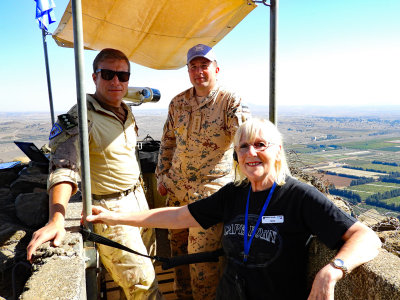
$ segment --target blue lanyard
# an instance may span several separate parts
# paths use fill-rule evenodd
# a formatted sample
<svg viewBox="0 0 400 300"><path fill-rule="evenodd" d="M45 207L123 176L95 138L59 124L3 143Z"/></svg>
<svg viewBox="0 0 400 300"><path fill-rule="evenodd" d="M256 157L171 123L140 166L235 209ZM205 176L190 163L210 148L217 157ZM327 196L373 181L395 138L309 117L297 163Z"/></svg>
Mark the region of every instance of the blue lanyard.
<svg viewBox="0 0 400 300"><path fill-rule="evenodd" d="M251 192L251 183L249 190L247 200L245 216L244 240L244 262L246 262L248 257L249 252L252 241L258 228L262 218L268 206L273 193L276 186L276 183L274 182L268 195L261 212L259 216L256 224L253 230L249 240L247 239L248 233L248 216L249 200Z"/></svg>

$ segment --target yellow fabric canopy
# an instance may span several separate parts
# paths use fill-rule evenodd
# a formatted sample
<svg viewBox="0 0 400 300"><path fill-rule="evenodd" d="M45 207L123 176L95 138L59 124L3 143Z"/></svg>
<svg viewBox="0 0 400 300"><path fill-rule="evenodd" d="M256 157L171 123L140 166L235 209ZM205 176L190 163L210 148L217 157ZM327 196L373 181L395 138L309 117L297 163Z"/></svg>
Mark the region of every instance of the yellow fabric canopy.
<svg viewBox="0 0 400 300"><path fill-rule="evenodd" d="M201 43L211 46L215 45L228 33L248 14L257 6L249 0L94 0L82 0L82 12L84 45L86 49L100 50L107 47L118 49L125 53L132 62L156 69L178 69L186 64L186 56L187 50L196 44ZM52 35L60 47L73 47L73 31L71 5L71 1L66 9L58 27Z"/></svg>

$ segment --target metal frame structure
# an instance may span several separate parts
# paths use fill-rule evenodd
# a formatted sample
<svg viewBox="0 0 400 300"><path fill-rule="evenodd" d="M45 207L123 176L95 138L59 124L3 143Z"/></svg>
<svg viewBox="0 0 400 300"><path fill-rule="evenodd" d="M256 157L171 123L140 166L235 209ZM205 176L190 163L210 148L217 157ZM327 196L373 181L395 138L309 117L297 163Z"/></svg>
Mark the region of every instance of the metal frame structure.
<svg viewBox="0 0 400 300"><path fill-rule="evenodd" d="M270 61L270 65L269 88L269 117L270 121L276 125L278 124L277 116L276 99L276 64L277 42L277 36L278 14L277 15L278 7L278 0L271 0L270 3Z"/></svg>
<svg viewBox="0 0 400 300"><path fill-rule="evenodd" d="M84 56L83 52L84 48L83 38L82 11L81 0L72 0L73 29L74 41L75 68L76 76L77 103L78 113L79 140L81 161L81 187L83 206L83 217L86 226L89 230L93 230L92 225L86 222L86 216L91 213L91 201L90 168L88 135L87 116L87 105L85 91L83 73L84 75ZM87 259L86 264L86 287L87 299L97 299L97 295L98 291L97 286L97 252L93 242L84 242L84 252Z"/></svg>
<svg viewBox="0 0 400 300"><path fill-rule="evenodd" d="M262 4L270 8L270 54L269 65L270 69L269 84L269 120L277 126L278 121L277 119L276 98L276 62L277 44L277 40L278 10L278 0L271 0L269 5L266 0L252 0L253 3L257 3Z"/></svg>
<svg viewBox="0 0 400 300"><path fill-rule="evenodd" d="M88 142L87 109L83 75L84 63L83 65L84 57L83 52L84 48L83 39L82 16L82 11L81 0L71 0L72 6L73 23L74 45L77 95L77 99L79 122L79 139L81 159L81 169L83 206L83 218L85 219L87 215L91 213L91 197L90 174L89 147ZM270 54L269 101L269 120L277 125L276 98L275 88L276 76L277 21L278 0L270 0L270 4L266 4L266 0L256 1L251 1L255 3L261 3L270 7ZM88 259L86 273L86 279L87 299L97 299L97 257L96 250L93 244L85 244L85 254ZM85 226L91 230L91 225L85 222Z"/></svg>

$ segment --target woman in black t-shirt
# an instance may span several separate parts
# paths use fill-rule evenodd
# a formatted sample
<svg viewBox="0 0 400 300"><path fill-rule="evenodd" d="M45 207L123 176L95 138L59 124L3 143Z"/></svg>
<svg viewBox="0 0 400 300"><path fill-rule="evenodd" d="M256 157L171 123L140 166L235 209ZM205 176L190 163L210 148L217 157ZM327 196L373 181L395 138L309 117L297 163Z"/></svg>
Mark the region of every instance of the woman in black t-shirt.
<svg viewBox="0 0 400 300"><path fill-rule="evenodd" d="M275 125L265 120L251 119L240 126L234 139L235 155L239 166L235 182L227 185L211 196L186 206L180 207L161 208L139 213L121 213L111 212L99 207L93 207L93 215L87 217L87 221L111 224L123 224L142 227L163 228L209 227L220 222L224 222L224 231L222 242L227 263L217 291L217 299L334 299L334 289L336 282L358 266L374 258L378 253L381 242L372 230L339 209L321 193L313 187L300 182L290 176L283 149L281 136ZM306 246L311 236L315 235L330 248L339 249L334 259L317 273L310 292L306 290L305 275L307 252Z"/></svg>

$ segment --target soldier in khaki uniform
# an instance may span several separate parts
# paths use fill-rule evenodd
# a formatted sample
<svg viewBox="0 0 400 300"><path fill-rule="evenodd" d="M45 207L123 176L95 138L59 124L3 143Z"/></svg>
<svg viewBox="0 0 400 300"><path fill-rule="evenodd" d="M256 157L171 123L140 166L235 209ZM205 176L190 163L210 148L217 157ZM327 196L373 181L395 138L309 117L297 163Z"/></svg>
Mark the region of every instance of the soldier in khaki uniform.
<svg viewBox="0 0 400 300"><path fill-rule="evenodd" d="M158 190L161 195L167 195L167 206L183 206L211 195L227 183L232 181L232 160L233 154L232 141L238 126L250 116L246 108L242 106L241 99L217 84L216 78L219 71L213 50L208 46L200 44L190 49L187 56L188 73L193 87L179 94L173 98L169 106L168 118L164 127L158 163L156 171ZM219 263L198 263L175 268L175 292L180 299L214 299L217 287L222 270L222 263L221 258ZM216 250L221 247L222 223L207 230L200 228L194 228L178 230L170 230L171 252L172 256Z"/></svg>
<svg viewBox="0 0 400 300"><path fill-rule="evenodd" d="M93 63L93 80L96 86L95 95L87 95L90 167L91 173L91 186L93 203L115 211L136 211L149 210L139 178L140 170L135 151L137 132L136 122L130 108L122 101L122 97L126 94L130 75L130 65L126 56L120 51L113 49L104 49L98 54ZM48 189L50 197L50 215L48 224L35 232L27 249L29 260L37 247L45 241L52 240L55 247L59 245L65 234L64 224L65 212L70 196L76 193L80 177L79 139L77 121L77 108L75 105L67 114L59 116L51 131L49 145L51 149L50 170L48 181ZM139 256L117 249L102 245L98 245L99 254L103 264L116 282L122 287L127 299L163 299L158 289L153 266L150 259ZM142 253L153 251L155 238L153 229L137 228L126 226L109 226L97 223L94 227L95 232Z"/></svg>

